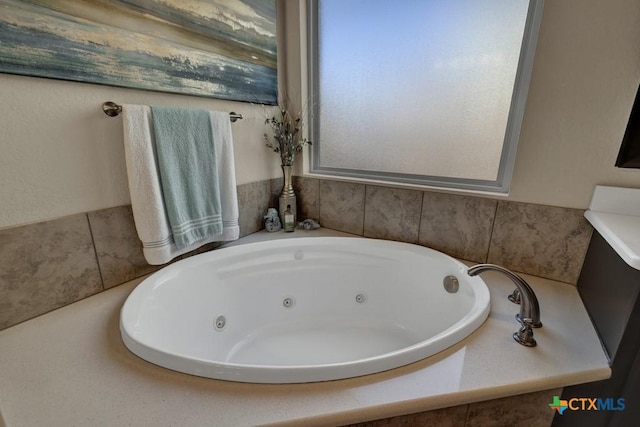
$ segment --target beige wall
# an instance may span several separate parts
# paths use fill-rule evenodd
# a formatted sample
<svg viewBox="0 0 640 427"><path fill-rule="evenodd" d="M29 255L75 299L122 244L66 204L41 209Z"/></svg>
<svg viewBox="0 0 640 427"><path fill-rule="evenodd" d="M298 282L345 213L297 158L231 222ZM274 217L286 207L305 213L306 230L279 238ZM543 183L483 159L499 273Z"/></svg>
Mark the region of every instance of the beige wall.
<svg viewBox="0 0 640 427"><path fill-rule="evenodd" d="M68 215L130 204L125 164L121 118L111 118L102 113L102 105L106 100L122 104L171 105L241 113L244 118L232 125L233 132L237 185L253 183L281 176L278 156L264 145L265 118L273 114L273 107L197 97L4 74L0 73L0 229L53 219ZM278 12L278 60L280 64L286 63L284 52L283 10L284 2L280 2ZM283 67L279 67L279 87L286 86L286 74Z"/></svg>
<svg viewBox="0 0 640 427"><path fill-rule="evenodd" d="M640 5L637 0L546 0L545 6L511 188L509 200L578 208L587 208L595 184L635 187L640 187L640 170L616 169L614 165L640 79Z"/></svg>
<svg viewBox="0 0 640 427"><path fill-rule="evenodd" d="M640 187L640 170L619 170L613 167L631 105L640 79L640 3L635 0L546 0L544 14L509 200L585 209L595 184ZM233 125L238 184L279 177L278 158L263 147L265 108L248 104L87 84L0 74L0 228L46 220L70 214L106 208L129 203L124 160L121 119L108 117L101 112L102 102L161 104L208 108L242 113L246 119ZM281 64L286 63L286 74L292 95L305 94L299 84L301 39L297 33L298 0L286 0L286 44L281 45Z"/></svg>
<svg viewBox="0 0 640 427"><path fill-rule="evenodd" d="M121 118L110 118L102 112L102 103L109 100L119 103L155 104L207 108L224 111L233 111L243 114L244 119L233 124L237 179L239 184L267 179L278 175L277 156L270 154L263 144L264 121L269 108L249 104L88 84L0 74L1 97L0 114L0 228L51 219L71 214L122 205L130 203L125 167Z"/></svg>

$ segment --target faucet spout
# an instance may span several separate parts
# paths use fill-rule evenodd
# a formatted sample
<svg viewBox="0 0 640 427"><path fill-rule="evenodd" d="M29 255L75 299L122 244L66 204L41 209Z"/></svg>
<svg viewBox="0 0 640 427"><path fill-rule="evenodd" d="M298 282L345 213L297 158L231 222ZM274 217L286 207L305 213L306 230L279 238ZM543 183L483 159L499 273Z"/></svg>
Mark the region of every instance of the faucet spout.
<svg viewBox="0 0 640 427"><path fill-rule="evenodd" d="M522 323L524 319L530 319L531 327L538 328L542 326L540 318L540 311L538 299L530 285L521 277L515 273L503 267L492 264L479 264L468 268L467 273L471 276L475 276L486 271L497 271L509 277L515 284L521 295L520 311L516 318Z"/></svg>

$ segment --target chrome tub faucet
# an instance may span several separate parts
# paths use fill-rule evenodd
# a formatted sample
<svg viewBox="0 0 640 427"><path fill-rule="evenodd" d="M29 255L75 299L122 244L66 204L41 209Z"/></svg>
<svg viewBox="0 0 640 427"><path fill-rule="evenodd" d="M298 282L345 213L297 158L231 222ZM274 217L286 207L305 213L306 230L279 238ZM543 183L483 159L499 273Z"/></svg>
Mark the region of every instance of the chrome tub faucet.
<svg viewBox="0 0 640 427"><path fill-rule="evenodd" d="M520 303L520 312L516 315L516 319L521 323L521 328L513 334L514 339L519 343L526 346L532 347L537 344L533 336L533 332L532 328L539 328L543 325L540 320L540 310L538 300L531 286L521 277L515 273L503 267L492 264L479 264L471 267L466 272L471 276L475 276L486 271L496 271L505 275L513 281L516 286L516 289L509 299L513 302Z"/></svg>

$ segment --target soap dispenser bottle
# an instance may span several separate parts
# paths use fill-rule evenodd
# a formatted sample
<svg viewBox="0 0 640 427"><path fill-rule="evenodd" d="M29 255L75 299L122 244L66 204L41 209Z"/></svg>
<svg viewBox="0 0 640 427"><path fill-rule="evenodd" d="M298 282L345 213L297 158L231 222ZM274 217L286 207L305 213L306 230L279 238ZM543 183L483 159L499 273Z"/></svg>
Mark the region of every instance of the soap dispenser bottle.
<svg viewBox="0 0 640 427"><path fill-rule="evenodd" d="M293 232L295 228L295 218L293 213L291 209L291 205L287 205L287 208L284 213L284 231L287 232Z"/></svg>

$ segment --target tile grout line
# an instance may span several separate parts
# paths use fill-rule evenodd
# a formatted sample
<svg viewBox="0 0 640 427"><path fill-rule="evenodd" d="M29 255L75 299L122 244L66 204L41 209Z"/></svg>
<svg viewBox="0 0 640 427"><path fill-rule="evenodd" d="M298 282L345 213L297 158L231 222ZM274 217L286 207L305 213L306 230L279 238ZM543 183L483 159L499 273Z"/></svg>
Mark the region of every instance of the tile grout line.
<svg viewBox="0 0 640 427"><path fill-rule="evenodd" d="M362 231L361 236L366 237L365 231L366 224L366 220L367 200L367 190L369 186L370 185L364 184L364 198L363 202L362 223Z"/></svg>
<svg viewBox="0 0 640 427"><path fill-rule="evenodd" d="M470 417L471 413L471 404L466 404L467 408L465 416L465 421L464 419L463 427L466 427L469 422Z"/></svg>
<svg viewBox="0 0 640 427"><path fill-rule="evenodd" d="M317 223L321 224L320 219L320 181L321 180L317 179L317 197L315 201L316 202L317 212L317 218L314 218L319 222Z"/></svg>
<svg viewBox="0 0 640 427"><path fill-rule="evenodd" d="M318 194L317 199L318 207L317 205L318 211L318 216L317 220L322 227L323 221L321 213L321 208L322 204L321 199L321 185L323 180L322 179L318 179Z"/></svg>
<svg viewBox="0 0 640 427"><path fill-rule="evenodd" d="M99 274L100 276L102 291L106 290L105 285L105 281L103 275L102 269L100 265L97 248L96 245L93 230L91 225L91 221L89 217L89 213L85 211L85 216L91 237L92 245L94 251L94 255Z"/></svg>
<svg viewBox="0 0 640 427"><path fill-rule="evenodd" d="M422 216L424 208L425 192L426 191L420 191L421 194L420 199L420 208L418 224L418 231L417 235L416 244L421 245L420 240L421 233L422 229L422 224L423 216Z"/></svg>
<svg viewBox="0 0 640 427"><path fill-rule="evenodd" d="M498 210L500 202L499 200L496 200L496 205L494 211L494 215L493 220L491 226L489 238L489 243L486 250L485 255L485 263L489 263L489 255L493 240L493 235L495 230L495 226L497 221Z"/></svg>

